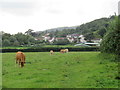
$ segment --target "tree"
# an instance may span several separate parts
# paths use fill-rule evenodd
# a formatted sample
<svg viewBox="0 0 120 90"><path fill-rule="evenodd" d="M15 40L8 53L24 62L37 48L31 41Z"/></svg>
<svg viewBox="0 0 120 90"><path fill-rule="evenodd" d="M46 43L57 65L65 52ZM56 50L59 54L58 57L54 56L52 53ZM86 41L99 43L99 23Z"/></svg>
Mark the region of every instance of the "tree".
<svg viewBox="0 0 120 90"><path fill-rule="evenodd" d="M71 43L66 39L63 40L60 40L52 42L56 45L66 45Z"/></svg>
<svg viewBox="0 0 120 90"><path fill-rule="evenodd" d="M30 36L29 35L21 34L23 33L19 33L15 34L15 37L20 44L21 45L23 45L28 44L28 40Z"/></svg>
<svg viewBox="0 0 120 90"><path fill-rule="evenodd" d="M106 29L104 28L100 30L99 29L98 33L102 38L106 32Z"/></svg>
<svg viewBox="0 0 120 90"><path fill-rule="evenodd" d="M90 41L95 38L93 33L89 33L85 35L86 39Z"/></svg>
<svg viewBox="0 0 120 90"><path fill-rule="evenodd" d="M35 39L34 38L30 36L28 39L29 42L31 43L35 43Z"/></svg>
<svg viewBox="0 0 120 90"><path fill-rule="evenodd" d="M20 44L20 45L24 45L25 37L24 39L24 34L20 33L16 33L18 34L15 34L15 36L17 40Z"/></svg>
<svg viewBox="0 0 120 90"><path fill-rule="evenodd" d="M116 16L114 20L111 21L108 28L107 27L107 32L103 39L101 43L101 52L110 53L117 54L115 55L120 56L120 16Z"/></svg>
<svg viewBox="0 0 120 90"><path fill-rule="evenodd" d="M31 35L32 31L35 31L31 29L27 29L29 30L25 32L27 35Z"/></svg>
<svg viewBox="0 0 120 90"><path fill-rule="evenodd" d="M9 41L9 39L11 35L12 34L6 33L2 33L2 40L8 39Z"/></svg>
<svg viewBox="0 0 120 90"><path fill-rule="evenodd" d="M13 36L10 36L9 40L11 41L9 42L15 42L16 40L17 39Z"/></svg>
<svg viewBox="0 0 120 90"><path fill-rule="evenodd" d="M7 39L6 38L3 42L3 46L10 46L10 41Z"/></svg>
<svg viewBox="0 0 120 90"><path fill-rule="evenodd" d="M18 40L14 41L13 46L19 46L20 45L18 41L16 41Z"/></svg>

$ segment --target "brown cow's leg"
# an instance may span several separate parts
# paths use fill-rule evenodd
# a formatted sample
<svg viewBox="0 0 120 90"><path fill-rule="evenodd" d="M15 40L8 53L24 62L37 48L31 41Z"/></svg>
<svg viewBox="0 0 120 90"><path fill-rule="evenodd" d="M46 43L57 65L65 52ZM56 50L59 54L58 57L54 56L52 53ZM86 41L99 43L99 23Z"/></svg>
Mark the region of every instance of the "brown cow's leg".
<svg viewBox="0 0 120 90"><path fill-rule="evenodd" d="M24 67L24 62L21 62L21 67Z"/></svg>
<svg viewBox="0 0 120 90"><path fill-rule="evenodd" d="M19 60L17 59L16 59L16 63L17 65Z"/></svg>
<svg viewBox="0 0 120 90"><path fill-rule="evenodd" d="M21 67L21 62L19 60L19 67Z"/></svg>

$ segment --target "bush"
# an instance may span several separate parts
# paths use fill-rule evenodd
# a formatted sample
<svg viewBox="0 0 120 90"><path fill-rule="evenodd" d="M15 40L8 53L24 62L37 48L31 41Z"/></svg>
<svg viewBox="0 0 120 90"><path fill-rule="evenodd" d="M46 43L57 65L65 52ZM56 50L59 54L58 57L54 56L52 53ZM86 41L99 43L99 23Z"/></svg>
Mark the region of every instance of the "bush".
<svg viewBox="0 0 120 90"><path fill-rule="evenodd" d="M53 44L55 45L66 45L71 43L66 39L63 40L54 41Z"/></svg>
<svg viewBox="0 0 120 90"><path fill-rule="evenodd" d="M69 51L99 51L99 48L97 47L82 47L80 48L76 47L72 48L74 47L64 47L66 48L62 47L31 47L33 48L25 49L1 49L3 53L6 52L15 52L19 51L28 52L50 52L48 51L52 50L56 52L58 52L62 49L66 49L65 48L69 49Z"/></svg>
<svg viewBox="0 0 120 90"><path fill-rule="evenodd" d="M100 47L101 51L102 52L109 53L113 53L119 55L120 55L120 17L115 16L117 17L112 21L110 23L109 27L107 28L107 32L103 39L101 43L101 49Z"/></svg>

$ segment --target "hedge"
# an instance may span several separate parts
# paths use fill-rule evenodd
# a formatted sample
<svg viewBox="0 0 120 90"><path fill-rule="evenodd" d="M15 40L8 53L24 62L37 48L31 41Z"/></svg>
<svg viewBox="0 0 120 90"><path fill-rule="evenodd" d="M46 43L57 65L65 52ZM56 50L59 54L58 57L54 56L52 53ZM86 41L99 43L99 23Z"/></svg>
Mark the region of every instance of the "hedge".
<svg viewBox="0 0 120 90"><path fill-rule="evenodd" d="M56 52L59 52L61 48L62 49L66 49L65 48L59 47L42 47L40 48L36 48L22 49L0 49L0 52L4 52L2 53L9 52L15 52L19 51L26 52L50 52L48 51L52 50ZM67 47L66 48L70 50L68 51L99 51L99 47L82 47L80 48L76 47L78 48L74 47L76 48L70 47L67 48Z"/></svg>

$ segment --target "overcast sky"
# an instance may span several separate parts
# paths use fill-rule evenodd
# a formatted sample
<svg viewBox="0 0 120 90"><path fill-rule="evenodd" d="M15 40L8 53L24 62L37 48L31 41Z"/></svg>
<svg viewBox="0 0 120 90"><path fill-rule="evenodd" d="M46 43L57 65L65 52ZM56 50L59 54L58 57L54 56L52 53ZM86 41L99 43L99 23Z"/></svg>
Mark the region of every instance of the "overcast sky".
<svg viewBox="0 0 120 90"><path fill-rule="evenodd" d="M114 12L118 13L118 1L120 0L0 0L0 31L3 31L9 33L14 34L18 32L23 32L23 33L29 29L33 29L35 31L41 31L52 28L68 26L74 26L79 25L83 23L90 22L90 21L104 17L109 17L110 15L114 15Z"/></svg>

